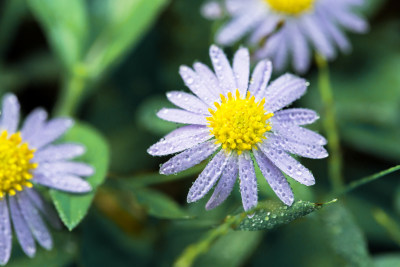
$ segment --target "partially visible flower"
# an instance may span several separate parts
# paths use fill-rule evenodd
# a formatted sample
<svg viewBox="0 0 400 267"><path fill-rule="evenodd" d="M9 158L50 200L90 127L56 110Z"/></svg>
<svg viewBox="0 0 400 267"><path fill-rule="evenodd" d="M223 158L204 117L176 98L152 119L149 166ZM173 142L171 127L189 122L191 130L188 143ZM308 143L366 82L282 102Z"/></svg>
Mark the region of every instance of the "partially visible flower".
<svg viewBox="0 0 400 267"><path fill-rule="evenodd" d="M53 227L60 227L60 222L53 208L40 196L39 192L33 188L36 184L64 191L76 193L85 193L91 190L91 185L80 176L91 176L94 172L92 167L83 163L71 161L72 159L85 153L85 146L70 143L58 144L51 144L73 125L73 120L65 118L59 118L46 121L47 113L42 109L35 109L26 119L21 130L18 131L20 107L17 99L13 94L8 94L3 97L2 111L0 118L0 264L4 265L9 261L12 245L12 237L11 222L21 247L27 256L34 257L36 250L35 239L44 249L52 249L52 238L41 216L43 215Z"/></svg>
<svg viewBox="0 0 400 267"><path fill-rule="evenodd" d="M295 108L280 110L305 94L308 83L305 80L290 74L286 74L278 78L268 86L272 70L272 64L265 60L258 63L249 82L250 66L248 49L240 48L235 54L232 68L222 49L211 45L210 54L215 73L202 63L194 63L194 70L186 66L180 67L180 73L186 85L195 95L177 91L167 93L168 99L182 110L165 108L158 112L158 116L164 120L189 125L177 128L147 150L150 155L159 156L179 153L161 166L160 173L168 175L180 172L198 164L214 154L211 160L192 186L187 197L187 202L194 202L205 196L218 181L213 194L205 207L210 210L221 204L231 192L239 175L243 206L246 211L256 206L258 201L257 182L252 156L274 192L287 205L292 205L294 197L289 184L285 178L283 172L302 184L309 186L315 183L312 173L289 154L295 154L310 158L324 158L328 155L323 146L327 143L323 136L300 126L312 123L319 118L315 112L308 109Z"/></svg>
<svg viewBox="0 0 400 267"><path fill-rule="evenodd" d="M328 59L333 59L336 55L335 45L343 52L348 52L351 48L350 43L345 35L343 30L348 30L359 33L367 32L368 28L367 22L352 11L354 7L363 5L364 0L223 0L230 19L217 33L216 42L222 45L230 45L250 33L248 41L250 45L256 47L255 58L260 59L268 58L272 60L276 69L281 70L285 68L288 58L292 56L293 68L300 73L305 73L309 68L313 49Z"/></svg>

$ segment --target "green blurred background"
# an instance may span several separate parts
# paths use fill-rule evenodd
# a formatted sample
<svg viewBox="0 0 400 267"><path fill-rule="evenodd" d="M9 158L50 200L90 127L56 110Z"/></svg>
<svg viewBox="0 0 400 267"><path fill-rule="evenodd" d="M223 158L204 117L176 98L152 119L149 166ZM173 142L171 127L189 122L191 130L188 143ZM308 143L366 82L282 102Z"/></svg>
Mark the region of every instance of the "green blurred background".
<svg viewBox="0 0 400 267"><path fill-rule="evenodd" d="M106 182L98 188L92 207L80 225L71 232L66 229L53 232L56 247L51 251L39 250L34 259L28 259L15 244L9 266L170 266L184 262L178 260L190 244L207 240L207 234L221 224L226 216L235 212L240 205L240 195L237 188L221 207L207 213L204 209L205 201L188 205L185 200L188 190L201 168L195 168L181 175L166 177L158 175L158 166L168 158L153 158L146 153L146 148L177 126L157 119L154 113L162 107L171 105L166 101L165 92L173 90L186 90L178 74L179 65L201 61L209 65L208 48L213 41L213 34L221 22L210 22L200 16L201 0L1 0L0 5L0 93L13 92L19 97L24 115L37 106L43 106L54 115L69 115L97 129L104 137L110 149L110 162ZM400 266L400 175L395 173L343 196L334 204L289 224L270 231L228 231L212 242L204 243L203 253L192 259L196 266ZM340 56L330 67L343 151L346 184L400 163L400 5L398 1L370 0L362 11L368 18L372 27L368 34L360 36L350 35L353 45L353 53ZM330 193L325 160L303 160L304 164L312 170L317 180L315 187L307 188L292 183L296 198L316 202L324 202L336 197ZM317 71L315 67L305 76L311 83L308 94L295 105L322 110L317 88ZM259 177L259 196L261 200L276 199L263 178ZM235 48L226 48L226 52L230 57ZM320 124L315 124L312 129L320 130Z"/></svg>

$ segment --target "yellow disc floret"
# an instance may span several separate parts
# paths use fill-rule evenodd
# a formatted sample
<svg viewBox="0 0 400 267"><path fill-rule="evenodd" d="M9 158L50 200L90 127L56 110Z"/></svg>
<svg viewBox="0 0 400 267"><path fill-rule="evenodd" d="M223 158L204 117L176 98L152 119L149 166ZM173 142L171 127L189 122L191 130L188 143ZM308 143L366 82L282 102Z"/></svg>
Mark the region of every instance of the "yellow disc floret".
<svg viewBox="0 0 400 267"><path fill-rule="evenodd" d="M267 113L264 108L265 98L258 102L255 101L255 97L248 92L245 98L241 98L239 91L237 89L235 98L232 93L228 93L228 97L221 95L221 104L215 102L216 110L208 109L212 116L207 118L209 125L211 134L215 136L217 143L221 144L223 149L230 151L235 150L239 155L245 150L250 150L255 147L255 145L265 139L265 132L272 130L268 120L274 115L271 113Z"/></svg>
<svg viewBox="0 0 400 267"><path fill-rule="evenodd" d="M31 160L34 156L35 149L29 149L29 148L27 143L22 143L21 135L19 132L12 134L9 137L7 131L2 131L0 135L0 198L4 197L6 194L15 195L16 191L22 191L26 187L32 187L32 184L29 180L33 178L32 171L39 165L36 163L32 163Z"/></svg>
<svg viewBox="0 0 400 267"><path fill-rule="evenodd" d="M314 6L314 4L316 0L263 0L267 2L272 9L280 13L282 13L288 15L297 16L311 10Z"/></svg>

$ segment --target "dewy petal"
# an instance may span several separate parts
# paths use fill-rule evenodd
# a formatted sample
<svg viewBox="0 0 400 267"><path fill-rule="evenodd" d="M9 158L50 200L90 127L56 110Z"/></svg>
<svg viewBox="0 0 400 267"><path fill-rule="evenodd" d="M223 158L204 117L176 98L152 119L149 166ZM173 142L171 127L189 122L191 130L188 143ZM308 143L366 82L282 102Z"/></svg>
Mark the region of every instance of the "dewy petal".
<svg viewBox="0 0 400 267"><path fill-rule="evenodd" d="M226 150L220 150L208 164L204 170L203 170L190 189L187 198L187 203L195 202L204 197L204 195L208 193L209 190L213 187L217 180L221 175L225 168L230 156L226 154Z"/></svg>
<svg viewBox="0 0 400 267"><path fill-rule="evenodd" d="M277 81L267 88L266 98L266 102L265 107L268 112L274 112L290 104L301 97L306 91L308 83L304 79L288 74L284 74L286 75L281 76ZM282 86L278 86L281 82L278 80L282 80L283 84Z"/></svg>
<svg viewBox="0 0 400 267"><path fill-rule="evenodd" d="M287 125L304 125L311 124L317 120L319 119L319 115L314 111L309 109L301 108L292 108L290 109L281 110L277 112L276 112L271 120L272 122Z"/></svg>
<svg viewBox="0 0 400 267"><path fill-rule="evenodd" d="M286 138L280 137L276 135L269 135L267 141L268 145L273 146L278 149L282 149L292 154L295 154L303 157L315 159L320 159L328 157L328 153L322 146L313 144L306 144L298 143Z"/></svg>
<svg viewBox="0 0 400 267"><path fill-rule="evenodd" d="M289 184L284 176L278 168L259 150L253 149L253 153L255 157L257 163L263 175L266 179L268 183L275 193L286 205L291 206L294 200L294 196Z"/></svg>
<svg viewBox="0 0 400 267"><path fill-rule="evenodd" d="M253 162L248 151L244 151L239 157L239 168L240 188L243 206L245 211L251 210L253 208L257 206L258 200L257 181L254 168Z"/></svg>
<svg viewBox="0 0 400 267"><path fill-rule="evenodd" d="M288 28L289 36L292 39L288 42L291 44L291 49L293 52L293 66L296 71L300 73L305 73L309 69L310 65L310 50L306 39L300 30L296 23L291 23L286 26Z"/></svg>
<svg viewBox="0 0 400 267"><path fill-rule="evenodd" d="M63 135L69 128L73 126L73 120L66 118L57 118L51 120L41 128L41 130L37 132L30 142L30 147L36 148L38 149L54 141Z"/></svg>
<svg viewBox="0 0 400 267"><path fill-rule="evenodd" d="M214 73L209 67L202 63L198 62L195 62L193 66L196 72L202 80L203 82L216 99L220 99L220 94L224 93L222 89L220 87L218 79Z"/></svg>
<svg viewBox="0 0 400 267"><path fill-rule="evenodd" d="M203 82L201 77L195 72L190 68L186 66L181 66L179 70L179 72L186 86L196 95L204 102L210 106L211 107L214 103L214 99L213 95L210 95L210 92L206 86Z"/></svg>
<svg viewBox="0 0 400 267"><path fill-rule="evenodd" d="M75 193L86 193L92 191L91 185L86 181L79 177L73 175L59 174L54 175L50 176L47 176L40 174L34 176L33 181L44 186L52 188L63 191Z"/></svg>
<svg viewBox="0 0 400 267"><path fill-rule="evenodd" d="M83 155L87 149L82 145L70 143L62 143L64 144L50 145L49 145L44 148L39 150L35 153L34 162L43 162L47 161L50 162L55 161L72 159L79 156Z"/></svg>
<svg viewBox="0 0 400 267"><path fill-rule="evenodd" d="M219 147L219 145L216 145L214 139L200 144L177 155L173 157L161 166L160 173L165 175L174 174L190 168L200 163L214 153Z"/></svg>
<svg viewBox="0 0 400 267"><path fill-rule="evenodd" d="M211 197L206 205L206 209L209 210L213 209L223 203L227 198L230 194L234 186L237 179L238 173L238 156L231 156L229 159L227 164Z"/></svg>
<svg viewBox="0 0 400 267"><path fill-rule="evenodd" d="M35 170L35 174L42 174L46 176L50 176L58 174L64 175L65 174L70 174L78 176L90 176L94 174L94 168L89 165L85 163L79 162L58 161L60 162L47 162L41 163L37 169Z"/></svg>
<svg viewBox="0 0 400 267"><path fill-rule="evenodd" d="M194 125L189 125L177 129L172 132L155 144L150 147L147 152L151 155L155 156L159 156L171 154L179 152L191 148L196 145L204 142L212 138L209 128L204 126Z"/></svg>
<svg viewBox="0 0 400 267"><path fill-rule="evenodd" d="M214 70L219 81L221 87L225 93L232 92L234 92L237 88L237 86L233 71L227 58L223 51L218 47L216 45L212 45L209 52L212 63L214 67Z"/></svg>
<svg viewBox="0 0 400 267"><path fill-rule="evenodd" d="M262 99L265 95L267 85L271 77L272 72L273 68L272 67L272 63L268 60L263 60L258 63L255 68L253 72L249 88L249 92L258 99Z"/></svg>
<svg viewBox="0 0 400 267"><path fill-rule="evenodd" d="M335 51L329 40L326 35L328 33L324 33L321 29L319 24L318 21L315 16L311 15L309 16L304 16L302 20L301 21L301 25L304 30L304 33L307 34L310 39L313 43L317 50L324 56L329 59L333 59L336 55Z"/></svg>
<svg viewBox="0 0 400 267"><path fill-rule="evenodd" d="M208 109L210 107L194 95L183 92L176 91L172 91L167 93L167 97L169 100L171 102L177 106L186 110L193 113L206 115L209 114Z"/></svg>
<svg viewBox="0 0 400 267"><path fill-rule="evenodd" d="M297 181L305 185L309 186L315 184L315 180L311 172L292 157L285 152L282 149L269 146L266 142L258 146L264 154L269 158L274 165L275 165L282 171Z"/></svg>
<svg viewBox="0 0 400 267"><path fill-rule="evenodd" d="M8 261L10 257L11 253L12 245L12 233L10 221L9 210L8 212L7 202L6 198L1 198L0 201L0 241L1 239L0 246L0 265L5 265Z"/></svg>
<svg viewBox="0 0 400 267"><path fill-rule="evenodd" d="M29 114L25 120L21 132L22 137L24 141L30 143L39 130L41 130L44 125L47 118L47 113L44 109L40 108L37 108Z"/></svg>
<svg viewBox="0 0 400 267"><path fill-rule="evenodd" d="M11 134L15 133L17 129L19 122L20 105L16 96L12 94L7 94L3 97L1 117L0 124L0 130L4 129L5 130L6 130Z"/></svg>
<svg viewBox="0 0 400 267"><path fill-rule="evenodd" d="M250 12L245 12L235 17L221 28L216 34L216 43L223 45L230 45L232 44L244 36L248 32L254 28L257 24L261 22L265 14L265 10L255 9Z"/></svg>
<svg viewBox="0 0 400 267"><path fill-rule="evenodd" d="M236 83L240 93L243 96L245 96L248 88L249 83L250 65L250 57L249 52L247 48L240 48L235 54L233 62L233 69L236 80Z"/></svg>
<svg viewBox="0 0 400 267"><path fill-rule="evenodd" d="M273 123L273 131L277 133L277 134L281 136L292 140L296 142L304 144L317 145L325 145L327 144L327 140L321 135L315 132L305 128L293 125L284 125L275 123L274 125Z"/></svg>
<svg viewBox="0 0 400 267"><path fill-rule="evenodd" d="M42 247L48 250L52 249L52 239L50 234L42 219L39 214L38 210L31 204L30 198L26 195L24 191L17 193L17 200L22 214L29 226L33 235Z"/></svg>
<svg viewBox="0 0 400 267"><path fill-rule="evenodd" d="M28 225L22 215L16 198L17 197L13 196L8 198L9 202L9 206L12 220L15 232L20 245L26 255L32 258L35 255L36 249L35 243L31 232Z"/></svg>
<svg viewBox="0 0 400 267"><path fill-rule="evenodd" d="M164 120L183 124L184 124L207 125L206 116L179 109L167 108L162 108L157 114L158 117Z"/></svg>
<svg viewBox="0 0 400 267"><path fill-rule="evenodd" d="M39 211L43 214L46 219L53 227L57 229L61 229L62 225L54 208L45 201L35 189L31 188L26 188L25 190L30 200Z"/></svg>

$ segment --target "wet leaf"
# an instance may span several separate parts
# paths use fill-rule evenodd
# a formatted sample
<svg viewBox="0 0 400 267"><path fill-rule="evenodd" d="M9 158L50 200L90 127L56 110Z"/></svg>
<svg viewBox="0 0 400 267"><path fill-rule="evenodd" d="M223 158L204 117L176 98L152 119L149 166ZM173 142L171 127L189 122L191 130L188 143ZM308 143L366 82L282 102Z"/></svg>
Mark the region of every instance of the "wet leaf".
<svg viewBox="0 0 400 267"><path fill-rule="evenodd" d="M239 225L237 229L239 230L254 231L272 229L278 226L289 223L294 220L305 216L311 213L320 209L324 204L320 204L304 201L299 200L299 201L294 202L292 206L287 206L281 202L277 201L268 201L261 203L253 210L247 213L254 215L251 217L246 217Z"/></svg>
<svg viewBox="0 0 400 267"><path fill-rule="evenodd" d="M109 163L109 149L106 140L93 128L87 125L79 123L75 123L77 124L67 133L63 139L65 141L79 143L85 145L87 151L82 157L77 160L87 163L94 167L95 171L95 174L86 180L92 185L92 192L85 194L75 194L63 192L55 190L50 190L51 197L62 220L69 230L71 230L76 227L83 218L84 218L90 207L96 191L97 187L102 184L106 177Z"/></svg>

